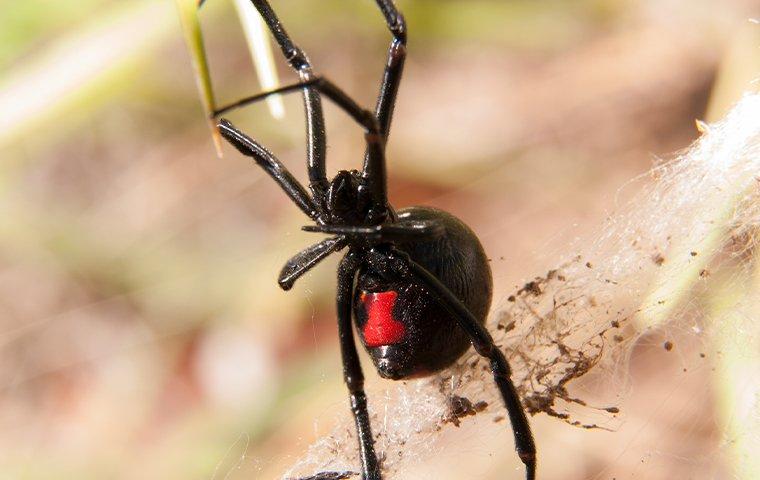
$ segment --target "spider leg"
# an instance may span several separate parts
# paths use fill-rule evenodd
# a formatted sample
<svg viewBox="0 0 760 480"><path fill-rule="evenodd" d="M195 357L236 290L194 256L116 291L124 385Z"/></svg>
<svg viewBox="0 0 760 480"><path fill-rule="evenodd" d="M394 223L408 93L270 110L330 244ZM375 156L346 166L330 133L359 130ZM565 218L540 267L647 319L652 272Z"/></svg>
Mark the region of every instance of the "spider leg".
<svg viewBox="0 0 760 480"><path fill-rule="evenodd" d="M244 155L251 157L274 179L299 208L311 218L318 222L320 218L319 209L303 187L274 155L235 127L229 121L222 119L218 125L221 135L239 151Z"/></svg>
<svg viewBox="0 0 760 480"><path fill-rule="evenodd" d="M440 237L446 231L440 222L433 221L402 221L371 226L337 225L310 225L302 227L303 231L355 236L373 242L391 242L402 243L414 241L423 241Z"/></svg>
<svg viewBox="0 0 760 480"><path fill-rule="evenodd" d="M406 55L406 43L407 39L406 24L403 16L394 5L393 0L375 0L382 13L393 38L390 44L382 81L376 105L375 112L382 136L382 147L387 141L398 91L402 76ZM368 142L362 174L377 210L381 216L385 213L387 202L387 177L385 151Z"/></svg>
<svg viewBox="0 0 760 480"><path fill-rule="evenodd" d="M507 409L513 431L516 451L526 467L526 480L534 480L536 473L536 450L529 423L512 380L510 367L502 352L495 345L493 339L487 329L481 325L469 310L450 290L433 275L402 252L395 250L386 253L378 250L371 250L366 260L376 269L392 269L398 274L423 286L454 316L460 326L470 338L473 346L478 354L489 359L493 375Z"/></svg>
<svg viewBox="0 0 760 480"><path fill-rule="evenodd" d="M375 0L382 13L393 38L390 44L385 68L375 111L383 136L387 140L399 86L401 81L406 55L407 32L404 17L397 9L392 0Z"/></svg>
<svg viewBox="0 0 760 480"><path fill-rule="evenodd" d="M297 90L305 85L310 86L332 101L365 129L365 138L367 145L367 152L362 176L366 183L361 187L368 190L378 213L385 215L387 203L387 180L385 167L384 142L378 121L374 113L361 107L347 94L332 82L319 76L311 78L304 82L288 85L269 91L250 96L216 110L214 116L218 115L263 99L272 94L287 93ZM370 223L375 219L370 218Z"/></svg>
<svg viewBox="0 0 760 480"><path fill-rule="evenodd" d="M321 204L328 185L326 174L326 137L324 117L320 96L314 89L305 84L302 88L304 105L306 112L307 163L311 191L316 201ZM264 20L287 61L300 77L303 82L313 77L311 64L304 52L292 41L270 5L266 0L250 0ZM203 4L205 0L199 0L199 8Z"/></svg>
<svg viewBox="0 0 760 480"><path fill-rule="evenodd" d="M291 258L287 262L281 271L278 279L278 283L283 290L289 290L296 281L300 277L314 267L325 258L331 254L345 247L347 243L345 236L337 236L326 239L303 250Z"/></svg>
<svg viewBox="0 0 760 480"><path fill-rule="evenodd" d="M349 390L351 408L354 418L359 441L360 455L362 463L362 480L381 480L380 466L374 448L374 442L367 407L367 401L363 387L364 379L353 335L352 322L352 298L354 279L359 263L357 253L350 251L341 261L338 268L338 284L336 297L338 321L339 338L342 356L344 380Z"/></svg>
<svg viewBox="0 0 760 480"><path fill-rule="evenodd" d="M323 111L320 96L313 88L303 87L303 99L306 112L307 164L310 186L316 200L321 203L328 186L326 175L326 135ZM312 67L305 53L296 45L292 41L271 7L266 0L251 0L263 18L290 65L299 75L302 81L307 80L313 76Z"/></svg>
<svg viewBox="0 0 760 480"><path fill-rule="evenodd" d="M233 103L229 104L214 111L215 117L233 110L262 100L271 95L289 93L307 87L314 88L327 97L366 130L367 134L380 135L380 127L373 113L357 104L351 97L331 81L321 76L314 76L305 81L291 84L243 98Z"/></svg>
<svg viewBox="0 0 760 480"><path fill-rule="evenodd" d="M344 480L356 475L358 475L358 473L350 471L344 471L342 472L321 472L315 475L310 476L297 479L298 480Z"/></svg>

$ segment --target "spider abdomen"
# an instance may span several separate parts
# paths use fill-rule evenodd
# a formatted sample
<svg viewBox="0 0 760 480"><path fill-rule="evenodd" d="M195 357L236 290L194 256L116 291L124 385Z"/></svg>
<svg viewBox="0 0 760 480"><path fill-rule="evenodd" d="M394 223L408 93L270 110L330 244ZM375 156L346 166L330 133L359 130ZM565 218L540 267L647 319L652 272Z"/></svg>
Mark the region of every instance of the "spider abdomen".
<svg viewBox="0 0 760 480"><path fill-rule="evenodd" d="M449 366L470 347L469 337L458 325L455 318L421 286L401 279L394 281L382 280L367 266L360 270L356 286L354 305L354 317L359 334L380 375L386 378L399 379L431 373ZM480 323L484 323L490 306L492 291L492 279L487 257L476 235L461 221L447 212L427 207L412 207L399 211L399 218L406 220L434 220L444 224L445 234L431 241L398 244L397 247L434 275L463 302Z"/></svg>

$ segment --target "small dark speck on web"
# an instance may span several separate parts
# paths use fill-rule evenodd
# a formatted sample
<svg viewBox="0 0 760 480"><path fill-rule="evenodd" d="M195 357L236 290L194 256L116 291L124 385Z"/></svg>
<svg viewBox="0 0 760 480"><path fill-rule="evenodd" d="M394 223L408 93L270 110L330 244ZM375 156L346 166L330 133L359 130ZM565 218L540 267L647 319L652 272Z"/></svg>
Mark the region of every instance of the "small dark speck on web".
<svg viewBox="0 0 760 480"><path fill-rule="evenodd" d="M504 330L505 332L509 332L515 329L516 325L516 322L514 320L506 324L498 324L497 327L498 330Z"/></svg>
<svg viewBox="0 0 760 480"><path fill-rule="evenodd" d="M532 281L527 283L523 286L523 290L527 292L536 296L540 296L542 292L539 283L535 281Z"/></svg>
<svg viewBox="0 0 760 480"><path fill-rule="evenodd" d="M659 253L656 254L652 256L652 260L655 264L659 266L661 265L665 262L665 258Z"/></svg>
<svg viewBox="0 0 760 480"><path fill-rule="evenodd" d="M510 302L515 302L516 300L516 299L515 295L510 295L507 300Z"/></svg>
<svg viewBox="0 0 760 480"><path fill-rule="evenodd" d="M695 251L691 251L690 254L693 257L698 255L699 254Z"/></svg>
<svg viewBox="0 0 760 480"><path fill-rule="evenodd" d="M591 262L588 262L584 265L588 268L593 268L593 266Z"/></svg>
<svg viewBox="0 0 760 480"><path fill-rule="evenodd" d="M616 335L613 337L614 341L619 343L623 342L624 338L622 335Z"/></svg>
<svg viewBox="0 0 760 480"><path fill-rule="evenodd" d="M663 346L666 351L670 351L672 350L674 345L673 342L669 341L665 341L667 342L664 342Z"/></svg>
<svg viewBox="0 0 760 480"><path fill-rule="evenodd" d="M455 395L451 396L449 403L450 409L448 417L443 420L454 424L457 428L460 424L460 418L477 414L483 411L488 407L488 403L484 401L480 401L474 404L469 399Z"/></svg>

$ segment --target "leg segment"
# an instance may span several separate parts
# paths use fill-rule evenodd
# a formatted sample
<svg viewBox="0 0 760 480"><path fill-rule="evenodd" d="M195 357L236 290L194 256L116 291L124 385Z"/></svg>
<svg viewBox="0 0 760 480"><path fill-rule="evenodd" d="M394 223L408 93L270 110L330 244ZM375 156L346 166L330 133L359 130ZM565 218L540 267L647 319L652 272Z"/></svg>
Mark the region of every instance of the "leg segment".
<svg viewBox="0 0 760 480"><path fill-rule="evenodd" d="M393 36L388 52L388 56L376 105L375 114L380 128L383 148L388 139L393 112L406 58L406 24L402 15L397 9L392 0L376 0L388 27ZM385 214L387 202L387 181L386 162L384 150L368 142L362 175L381 216Z"/></svg>
<svg viewBox="0 0 760 480"><path fill-rule="evenodd" d="M316 199L320 202L328 185L326 177L325 157L326 153L326 136L323 112L320 98L317 92L308 87L304 87L303 92L304 105L306 112L307 161L310 187ZM312 75L312 67L305 53L296 45L292 41L269 4L266 0L251 0L263 18L281 49L284 56L291 66L299 75L302 81L308 80Z"/></svg>
<svg viewBox="0 0 760 480"><path fill-rule="evenodd" d="M302 227L303 231L335 234L359 237L368 241L379 243L384 242L393 242L402 243L414 241L428 241L439 237L445 233L445 229L441 223L436 221L410 221L409 220L370 226L338 225L311 225Z"/></svg>
<svg viewBox="0 0 760 480"><path fill-rule="evenodd" d="M387 140L399 86L401 81L406 54L406 45L407 39L406 24L403 16L396 8L392 0L375 0L382 12L389 29L393 36L389 49L386 65L376 106L376 114L385 140Z"/></svg>
<svg viewBox="0 0 760 480"><path fill-rule="evenodd" d="M288 290L292 287L296 280L315 266L322 260L331 254L345 247L347 243L345 236L337 236L324 240L305 249L297 254L288 261L282 269L278 279L278 283L283 290Z"/></svg>
<svg viewBox="0 0 760 480"><path fill-rule="evenodd" d="M323 77L315 76L303 82L286 85L273 90L267 91L243 98L233 103L220 108L213 113L217 117L232 110L260 101L271 95L288 93L308 87L316 90L326 96L364 128L368 134L380 136L380 127L373 113L363 108L334 83Z"/></svg>
<svg viewBox="0 0 760 480"><path fill-rule="evenodd" d="M354 278L358 265L358 258L354 252L349 251L340 263L338 270L337 307L340 347L342 352L344 380L349 390L351 406L355 421L359 443L362 466L362 480L381 480L380 467L374 449L374 444L369 417L367 410L367 400L363 388L364 379L353 335L351 316L351 307Z"/></svg>
<svg viewBox="0 0 760 480"><path fill-rule="evenodd" d="M305 190L279 160L271 153L259 144L236 128L226 120L222 120L218 126L223 137L244 155L251 157L271 176L302 211L315 221L319 219L319 211L316 205Z"/></svg>
<svg viewBox="0 0 760 480"><path fill-rule="evenodd" d="M317 92L305 85L303 91L304 106L306 111L307 163L311 190L316 200L320 203L328 186L325 164L326 148L326 136L323 112L320 98ZM303 82L312 77L312 67L304 52L296 45L292 41L271 7L266 0L250 0L264 20L289 64L299 75ZM202 6L205 0L199 0L198 7Z"/></svg>
<svg viewBox="0 0 760 480"><path fill-rule="evenodd" d="M507 361L503 354L494 344L492 337L484 326L480 324L463 303L444 285L432 274L409 258L405 253L394 250L387 252L373 250L368 254L367 261L378 268L392 268L396 273L425 287L457 320L459 325L468 335L477 353L489 359L494 378L503 398L512 426L517 453L526 467L526 480L534 480L536 472L536 450L529 423L516 390L511 380L511 370Z"/></svg>
<svg viewBox="0 0 760 480"><path fill-rule="evenodd" d="M272 94L292 92L306 85L311 87L327 97L343 110L365 129L365 138L367 145L367 151L363 173L364 183L363 188L367 189L379 215L385 215L387 211L387 182L385 166L384 142L378 121L374 114L358 105L351 97L333 83L322 77L313 77L302 83L283 86L277 89L244 98L234 103L221 108L214 112L215 116L263 99ZM378 222L385 218L377 218ZM369 221L373 223L374 218Z"/></svg>

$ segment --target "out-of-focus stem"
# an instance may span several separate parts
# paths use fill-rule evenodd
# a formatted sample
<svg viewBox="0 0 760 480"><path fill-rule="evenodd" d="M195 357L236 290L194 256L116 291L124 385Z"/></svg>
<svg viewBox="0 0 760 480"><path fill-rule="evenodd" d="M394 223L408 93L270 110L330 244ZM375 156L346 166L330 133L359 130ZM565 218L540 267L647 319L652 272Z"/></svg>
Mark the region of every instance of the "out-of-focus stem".
<svg viewBox="0 0 760 480"><path fill-rule="evenodd" d="M737 29L721 62L711 94L706 116L707 121L714 121L725 115L739 98L743 92L751 91L756 92L760 91L760 84L757 80L760 73L760 25L747 21L745 25Z"/></svg>
<svg viewBox="0 0 760 480"><path fill-rule="evenodd" d="M270 38L263 20L249 0L235 0L234 3L241 21L255 67L259 83L264 91L273 90L279 86L278 74L275 66ZM274 118L279 119L283 118L285 113L283 101L279 94L267 97L266 101L271 114Z"/></svg>
<svg viewBox="0 0 760 480"><path fill-rule="evenodd" d="M760 365L760 325L751 315L760 309L760 263L755 259L754 271L722 281L722 286L710 299L708 310L712 318L719 319L715 331L716 367L714 376L717 410L720 425L724 428L723 442L728 453L731 478L747 480L760 478L760 437L757 433L760 429L760 382L758 378ZM748 288L737 288L737 286L747 286Z"/></svg>

